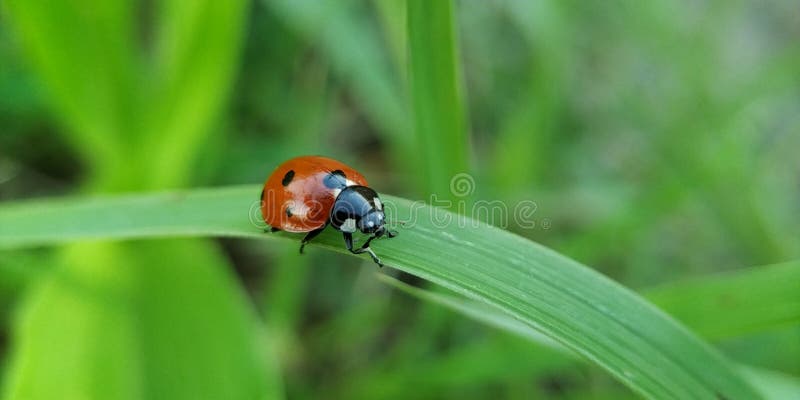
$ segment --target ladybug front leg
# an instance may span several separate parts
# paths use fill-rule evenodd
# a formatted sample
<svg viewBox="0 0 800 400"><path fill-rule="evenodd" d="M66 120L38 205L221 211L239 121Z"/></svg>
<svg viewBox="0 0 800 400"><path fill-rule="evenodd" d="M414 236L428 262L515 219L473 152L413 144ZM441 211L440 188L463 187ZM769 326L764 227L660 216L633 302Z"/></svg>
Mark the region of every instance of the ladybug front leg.
<svg viewBox="0 0 800 400"><path fill-rule="evenodd" d="M369 247L370 241L376 237L374 236L370 237L361 247L357 249L353 249L353 242L352 233L347 232L343 232L343 235L347 250L355 254L368 253L376 264L381 268L384 266L380 260L374 252Z"/></svg>
<svg viewBox="0 0 800 400"><path fill-rule="evenodd" d="M308 232L304 238L302 239L300 249L300 254L303 254L303 252L305 245L318 235L324 230L326 226L321 227L321 228Z"/></svg>

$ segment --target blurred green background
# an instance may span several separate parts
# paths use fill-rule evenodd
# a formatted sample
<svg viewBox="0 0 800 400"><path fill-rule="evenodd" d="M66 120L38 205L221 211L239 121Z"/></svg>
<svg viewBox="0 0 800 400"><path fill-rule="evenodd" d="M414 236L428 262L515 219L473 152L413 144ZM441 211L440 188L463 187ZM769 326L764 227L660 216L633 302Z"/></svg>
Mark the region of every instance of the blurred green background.
<svg viewBox="0 0 800 400"><path fill-rule="evenodd" d="M299 154L325 154L358 168L378 191L426 201L432 191L446 196L448 173L469 172L476 181L475 199L536 202L536 229L507 228L587 264L635 290L702 275L800 258L800 47L800 18L794 1L455 1L454 11L459 99L435 99L438 82L409 84L408 42L405 1L364 1L53 1L9 0L0 4L0 201L262 182L279 162ZM375 280L373 263L311 248L302 258L285 242L212 239L84 243L59 248L0 253L0 350L4 396L15 399L258 398L408 398L410 387L419 398L619 398L633 395L601 371L397 292ZM739 336L717 335L712 343L734 360L800 376L800 329L796 325ZM458 133L438 139L416 134L413 116L436 109L444 111ZM413 108L411 97L428 89L431 107Z"/></svg>

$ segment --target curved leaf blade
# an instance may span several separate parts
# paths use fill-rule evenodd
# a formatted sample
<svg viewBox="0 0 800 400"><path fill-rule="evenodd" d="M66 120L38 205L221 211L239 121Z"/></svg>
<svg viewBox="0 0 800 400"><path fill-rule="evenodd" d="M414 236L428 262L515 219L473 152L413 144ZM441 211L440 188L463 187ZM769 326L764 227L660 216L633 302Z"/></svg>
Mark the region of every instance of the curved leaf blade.
<svg viewBox="0 0 800 400"><path fill-rule="evenodd" d="M392 218L409 221L397 238L376 242L374 248L386 264L436 283L463 295L497 307L600 366L638 393L651 398L759 398L727 360L664 313L634 293L589 268L528 240L497 228L445 211L391 196L384 196ZM39 245L85 239L217 235L248 237L291 237L287 234L266 235L254 223L248 211L257 210L259 186L240 187L108 198L41 201L0 206L0 248ZM316 240L317 245L345 253L337 232L327 231Z"/></svg>
<svg viewBox="0 0 800 400"><path fill-rule="evenodd" d="M482 323L513 334L559 353L563 358L572 361L577 361L574 353L543 335L537 330L505 314L500 311L474 301L452 295L444 294L409 285L385 274L377 274L379 281L421 300L433 303ZM797 378L772 371L758 369L739 364L738 369L745 379L766 399L773 399L777 400L796 397L800 392L800 382Z"/></svg>

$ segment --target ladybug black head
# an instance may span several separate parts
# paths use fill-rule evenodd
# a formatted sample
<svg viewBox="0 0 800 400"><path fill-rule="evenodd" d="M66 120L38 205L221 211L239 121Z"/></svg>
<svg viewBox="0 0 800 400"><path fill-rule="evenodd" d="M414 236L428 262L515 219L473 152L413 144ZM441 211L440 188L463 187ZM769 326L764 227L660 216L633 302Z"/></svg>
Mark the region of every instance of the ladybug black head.
<svg viewBox="0 0 800 400"><path fill-rule="evenodd" d="M369 187L356 185L347 187L342 190L337 197L330 214L330 223L336 229L343 232L351 233L357 230L367 234L371 234L385 230L385 215L383 209L383 205L377 193Z"/></svg>

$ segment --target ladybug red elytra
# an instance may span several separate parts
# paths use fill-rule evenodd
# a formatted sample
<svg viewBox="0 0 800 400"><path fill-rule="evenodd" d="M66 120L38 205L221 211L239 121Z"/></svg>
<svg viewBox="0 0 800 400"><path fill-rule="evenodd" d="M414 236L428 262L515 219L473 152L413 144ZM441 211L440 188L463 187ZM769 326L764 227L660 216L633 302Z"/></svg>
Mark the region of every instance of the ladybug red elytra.
<svg viewBox="0 0 800 400"><path fill-rule="evenodd" d="M336 160L319 156L300 156L284 162L275 169L266 181L261 194L261 210L264 221L271 226L270 231L307 232L301 243L300 250L301 254L305 245L320 233L329 225L342 232L347 249L355 254L368 253L379 266L384 266L369 246L372 240L385 235L390 238L397 234L386 229L383 204L375 191L367 186L367 180L354 169ZM354 249L352 234L357 231L371 235L361 247Z"/></svg>

